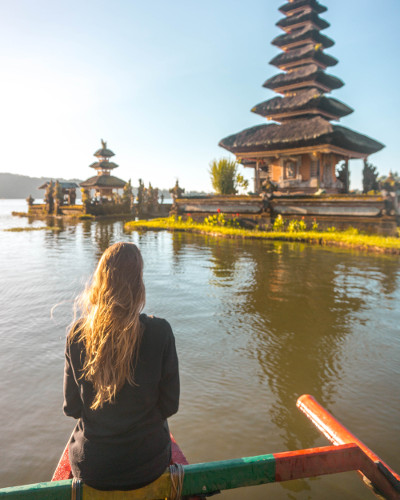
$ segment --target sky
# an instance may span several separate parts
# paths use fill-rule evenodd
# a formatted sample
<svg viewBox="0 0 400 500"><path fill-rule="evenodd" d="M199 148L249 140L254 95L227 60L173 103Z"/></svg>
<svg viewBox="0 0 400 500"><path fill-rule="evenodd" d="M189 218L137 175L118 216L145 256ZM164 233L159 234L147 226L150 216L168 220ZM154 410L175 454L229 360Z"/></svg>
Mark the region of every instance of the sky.
<svg viewBox="0 0 400 500"><path fill-rule="evenodd" d="M267 121L249 111L254 105L274 97L275 93L262 87L263 81L281 71L267 63L280 51L269 42L282 31L274 25L282 16L277 9L286 0L146 0L1 0L0 63L2 71L0 82L0 137L2 148L0 172L56 178L88 178L96 173L88 167L95 160L92 155L99 147L102 138L116 155L113 159L120 167L113 174L137 186L139 178L159 188L171 188L177 179L186 190L212 191L208 166L211 160L232 155L217 145L222 138ZM383 142L387 147L369 158L382 174L400 170L400 67L399 63L400 37L400 0L325 0L328 11L322 15L332 26L323 32L337 43L326 52L340 60L328 72L342 79L346 85L331 95L354 108L354 113L342 119L340 124ZM362 162L350 161L352 189L361 187ZM251 182L253 169L240 169Z"/></svg>

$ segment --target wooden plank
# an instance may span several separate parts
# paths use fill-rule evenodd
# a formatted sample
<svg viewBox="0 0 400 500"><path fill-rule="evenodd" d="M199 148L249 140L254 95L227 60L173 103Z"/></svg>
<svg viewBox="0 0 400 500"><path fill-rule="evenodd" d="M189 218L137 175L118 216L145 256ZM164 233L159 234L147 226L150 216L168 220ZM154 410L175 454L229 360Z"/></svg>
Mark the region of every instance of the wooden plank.
<svg viewBox="0 0 400 500"><path fill-rule="evenodd" d="M310 395L302 395L297 401L297 406L327 439L337 446L341 446L348 443L353 443L357 445L364 454L365 458L362 466L358 469L372 484L376 488L384 494L386 498L396 500L400 499L400 475L393 470L360 440L344 426L331 414L324 408Z"/></svg>
<svg viewBox="0 0 400 500"><path fill-rule="evenodd" d="M208 494L222 490L283 481L360 469L366 470L368 477L372 474L368 469L370 461L356 444L347 444L336 447L332 446L251 457L183 466L184 471L183 492L184 496ZM170 496L171 486L170 472L166 471L161 477L146 487L129 491L99 491L84 485L82 500L160 500ZM67 480L0 490L0 499L10 499L29 500L33 499L52 500L63 500L69 498L71 493L71 480Z"/></svg>
<svg viewBox="0 0 400 500"><path fill-rule="evenodd" d="M72 480L68 480L66 481L45 482L40 483L0 489L0 499L31 500L71 500L71 490Z"/></svg>

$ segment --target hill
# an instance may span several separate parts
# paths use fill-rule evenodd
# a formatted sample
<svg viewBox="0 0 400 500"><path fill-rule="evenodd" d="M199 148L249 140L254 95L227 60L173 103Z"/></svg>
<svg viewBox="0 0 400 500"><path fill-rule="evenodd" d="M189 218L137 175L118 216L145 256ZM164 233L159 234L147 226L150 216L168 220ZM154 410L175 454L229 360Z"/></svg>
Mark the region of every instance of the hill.
<svg viewBox="0 0 400 500"><path fill-rule="evenodd" d="M0 199L16 199L27 198L30 194L34 199L39 198L43 198L44 190L38 190L38 187L51 179L47 177L32 177L23 175L7 173L0 173ZM79 185L82 181L78 179L67 179L68 181L75 182ZM77 190L77 197L80 197L80 190ZM57 179L60 181L66 181L66 179Z"/></svg>
<svg viewBox="0 0 400 500"><path fill-rule="evenodd" d="M43 198L44 190L38 190L38 187L51 179L48 177L32 177L23 175L7 173L0 173L0 199L24 199L31 195L35 199L39 199ZM170 200L170 194L168 189L159 189L159 195L163 194L165 200ZM189 191L185 194L188 196L203 195L209 194L204 192ZM75 179L57 179L60 181L67 181L79 184L83 180ZM80 189L77 189L77 198L80 199L81 195ZM136 197L138 187L133 187L133 192ZM54 177L52 180L56 180Z"/></svg>

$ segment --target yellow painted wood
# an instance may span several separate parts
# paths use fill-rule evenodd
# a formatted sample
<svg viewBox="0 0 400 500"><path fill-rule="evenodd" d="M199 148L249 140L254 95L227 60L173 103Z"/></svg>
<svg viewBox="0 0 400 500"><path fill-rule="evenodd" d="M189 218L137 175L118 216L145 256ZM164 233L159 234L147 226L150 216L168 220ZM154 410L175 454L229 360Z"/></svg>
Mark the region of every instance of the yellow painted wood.
<svg viewBox="0 0 400 500"><path fill-rule="evenodd" d="M170 497L171 489L171 483L169 469L158 478L158 479L146 486L135 490L123 491L102 491L94 489L86 485L83 485L83 489L82 500L163 500Z"/></svg>

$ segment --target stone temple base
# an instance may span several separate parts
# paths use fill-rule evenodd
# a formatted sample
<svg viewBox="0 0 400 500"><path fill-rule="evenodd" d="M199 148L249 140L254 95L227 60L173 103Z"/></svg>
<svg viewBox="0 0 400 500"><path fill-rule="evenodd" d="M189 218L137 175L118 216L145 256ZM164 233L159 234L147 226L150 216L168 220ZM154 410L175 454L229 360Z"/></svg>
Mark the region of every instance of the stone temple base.
<svg viewBox="0 0 400 500"><path fill-rule="evenodd" d="M321 230L334 226L338 231L351 227L374 234L397 235L397 223L400 217L382 196L369 196L365 195L357 196L348 195L292 196L288 195L269 198L260 196L213 196L186 198L182 198L175 200L171 213L189 216L199 221L210 215L220 212L232 216L238 216L251 226L270 227L274 219L280 214L285 220L302 219L310 226L315 219L318 223Z"/></svg>

